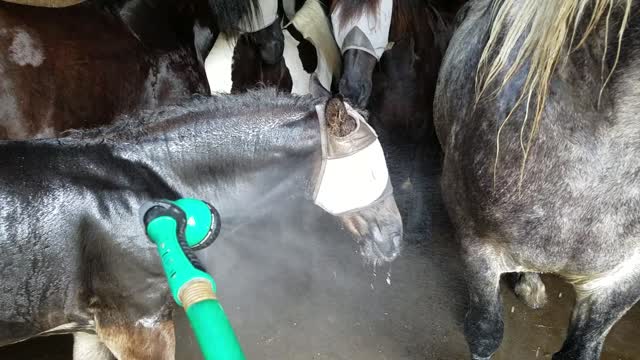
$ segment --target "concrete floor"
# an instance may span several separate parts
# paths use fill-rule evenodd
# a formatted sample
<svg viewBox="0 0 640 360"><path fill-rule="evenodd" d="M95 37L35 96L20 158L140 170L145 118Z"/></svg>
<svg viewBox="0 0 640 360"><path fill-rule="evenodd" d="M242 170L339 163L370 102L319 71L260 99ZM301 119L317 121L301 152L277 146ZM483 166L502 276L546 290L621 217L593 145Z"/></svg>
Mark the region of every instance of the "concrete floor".
<svg viewBox="0 0 640 360"><path fill-rule="evenodd" d="M218 281L219 295L243 345L248 359L310 360L387 360L422 359L445 360L468 359L468 350L461 332L467 298L455 241L440 202L437 187L438 173L426 173L422 186L430 210L425 217L425 230L418 235L409 235L404 253L393 265L376 268L363 263L352 240L339 231L339 226L312 206L298 205L280 213L278 219L271 219L224 231L224 235L214 244L215 254L209 268ZM557 279L545 276L550 302L544 310L532 311L517 300L507 286L503 286L505 317L505 338L495 360L518 359L548 359L561 345L574 299L572 289ZM640 360L640 306L636 306L614 327L607 340L602 360ZM70 360L71 339L67 337L48 337L0 349L0 360ZM178 360L200 359L182 317L178 326Z"/></svg>

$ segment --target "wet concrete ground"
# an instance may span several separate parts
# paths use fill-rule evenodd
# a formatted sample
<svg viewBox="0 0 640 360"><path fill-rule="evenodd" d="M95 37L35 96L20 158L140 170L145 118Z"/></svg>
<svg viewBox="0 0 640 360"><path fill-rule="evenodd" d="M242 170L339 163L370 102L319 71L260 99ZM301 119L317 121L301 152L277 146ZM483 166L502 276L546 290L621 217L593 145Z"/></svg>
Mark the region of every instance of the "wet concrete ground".
<svg viewBox="0 0 640 360"><path fill-rule="evenodd" d="M426 172L424 183L416 182L412 184L426 190L423 194L429 209L420 235L409 234L403 256L390 266L373 267L363 263L352 240L339 230L339 225L309 205L296 206L278 214L278 219L269 219L233 229L225 228L224 235L214 244L215 254L209 267L218 283L219 295L243 345L248 359L311 360L371 360L404 359L467 360L469 354L461 331L467 297L456 245L437 193L438 172ZM505 325L505 338L496 360L515 359L519 360L548 359L561 345L574 299L572 289L554 277L545 277L550 302L544 310L533 311L518 301L507 286L503 286ZM612 330L607 340L602 360L640 360L640 306L636 306ZM71 338L58 336L39 339L0 349L0 360L70 360ZM178 360L200 359L181 317L178 328Z"/></svg>

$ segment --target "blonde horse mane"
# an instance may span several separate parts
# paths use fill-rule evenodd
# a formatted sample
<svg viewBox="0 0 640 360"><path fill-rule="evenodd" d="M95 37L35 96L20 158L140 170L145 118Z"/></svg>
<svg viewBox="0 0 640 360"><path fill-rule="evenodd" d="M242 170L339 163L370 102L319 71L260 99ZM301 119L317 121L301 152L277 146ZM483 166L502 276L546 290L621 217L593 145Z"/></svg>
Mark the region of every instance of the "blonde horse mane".
<svg viewBox="0 0 640 360"><path fill-rule="evenodd" d="M520 188L523 179L526 162L532 142L536 134L548 94L550 81L559 62L574 50L582 46L605 17L605 45L608 41L610 17L615 6L624 6L624 14L618 32L618 46L615 61L607 77L603 81L598 100L599 106L602 93L618 62L622 40L630 14L632 0L492 0L492 9L493 20L488 41L481 56L476 77L476 104L488 91L489 87L497 82L498 88L496 93L502 91L508 82L527 63L529 67L519 98L513 108L502 123L498 131L496 145L497 150L494 168L494 186L500 148L500 134L502 129L519 106L525 101L525 117L520 133L520 144L523 154L519 184ZM524 132L527 122L533 98L533 121L526 145L524 139ZM602 72L604 77L606 50L606 44L602 60ZM576 34L580 27L582 34ZM581 26L586 23L586 27Z"/></svg>

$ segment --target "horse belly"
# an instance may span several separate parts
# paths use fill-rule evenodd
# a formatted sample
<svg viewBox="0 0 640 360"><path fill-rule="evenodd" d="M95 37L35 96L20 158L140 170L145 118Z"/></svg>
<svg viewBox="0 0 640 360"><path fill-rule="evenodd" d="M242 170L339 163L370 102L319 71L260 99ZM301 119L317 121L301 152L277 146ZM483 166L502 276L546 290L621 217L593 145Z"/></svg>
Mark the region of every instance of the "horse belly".
<svg viewBox="0 0 640 360"><path fill-rule="evenodd" d="M568 276L590 276L615 271L621 263L633 262L640 250L640 184L637 180L640 167L637 162L638 151L612 128L604 139L588 128L580 129L580 135L575 137L575 123L569 132L563 126L571 127L572 117L558 115L564 120L560 126L552 125L554 118L543 119L538 137L531 150L524 171L522 171L522 151L517 141L518 125L504 128L500 160L495 162L496 137L492 127L483 126L480 119L469 121L450 145L443 176L445 196L454 204L452 214L465 232L492 242L503 250L515 271L552 272Z"/></svg>

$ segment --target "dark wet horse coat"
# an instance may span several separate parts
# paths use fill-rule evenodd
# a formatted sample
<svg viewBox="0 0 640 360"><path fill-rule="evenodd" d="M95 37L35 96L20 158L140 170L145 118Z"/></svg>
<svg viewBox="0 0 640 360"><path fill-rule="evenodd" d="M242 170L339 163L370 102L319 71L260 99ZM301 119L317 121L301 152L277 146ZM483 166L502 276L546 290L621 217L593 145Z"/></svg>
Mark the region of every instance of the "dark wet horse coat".
<svg viewBox="0 0 640 360"><path fill-rule="evenodd" d="M519 139L526 113L522 105L511 117L501 132L499 160L494 170L498 126L503 123L519 97L529 65L521 67L498 95L484 97L476 104L475 76L492 21L492 0L475 0L462 14L462 21L451 42L442 68L436 99L436 126L445 151L442 185L444 199L462 245L470 293L470 306L465 322L465 334L474 359L488 359L499 347L503 334L502 305L499 294L499 277L506 272L532 272L522 277L516 289L530 305L540 306L545 302L544 286L536 273L555 273L574 284L577 297L567 337L560 351L553 356L554 360L595 360L599 358L608 331L640 297L640 134L638 85L640 8L634 3L621 46L620 60L602 94L602 102L598 108L598 99L603 80L612 69L618 44L617 36L625 6L614 6L607 44L604 35L605 19L600 21L585 43L567 56L563 55L550 80L550 88L538 131L529 154L520 189L519 183L523 153ZM506 18L508 30L521 13L512 9ZM608 50L603 69L602 61L605 45ZM532 114L524 132L529 135ZM502 71L497 78L500 83L505 75ZM504 38L498 38L498 50ZM523 43L517 42L515 52Z"/></svg>
<svg viewBox="0 0 640 360"><path fill-rule="evenodd" d="M67 129L94 127L109 123L119 114L175 102L192 94L209 94L209 89L204 67L204 61L219 31L234 31L233 26L249 11L252 0L214 1L199 0L188 2L145 0L126 0L122 1L90 1L66 8L53 9L11 4L0 1L0 139L18 139L54 136ZM283 43L276 35L281 32L278 26L272 37L262 31L250 37L254 43L278 50L264 55L272 61L280 60L283 46L270 46L271 42Z"/></svg>
<svg viewBox="0 0 640 360"><path fill-rule="evenodd" d="M197 197L216 205L226 226L245 220L292 196L310 196L319 174L320 146L320 129L314 105L318 99L275 96L274 90L239 95L197 99L179 106L169 107L118 122L111 128L79 132L62 139L0 142L0 212L0 267L3 277L0 287L0 346L27 339L47 331L62 333L82 331L96 332L98 336L82 335L76 339L75 354L94 354L92 359L101 360L95 353L104 349L102 343L119 359L173 359L174 345L172 318L173 304L154 248L146 237L137 212L145 201L162 198ZM388 196L360 210L339 217L366 241L390 260L397 255L402 225L393 197ZM334 100L327 107L327 114L337 114L330 107L344 105ZM352 123L342 120L337 127ZM326 116L330 126L335 119Z"/></svg>

